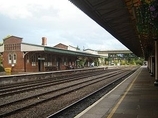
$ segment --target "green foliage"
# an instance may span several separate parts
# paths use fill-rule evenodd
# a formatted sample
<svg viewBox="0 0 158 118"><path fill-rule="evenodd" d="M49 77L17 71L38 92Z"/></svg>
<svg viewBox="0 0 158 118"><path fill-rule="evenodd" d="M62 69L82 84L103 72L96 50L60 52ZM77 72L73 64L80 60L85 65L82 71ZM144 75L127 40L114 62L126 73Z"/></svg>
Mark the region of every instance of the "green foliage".
<svg viewBox="0 0 158 118"><path fill-rule="evenodd" d="M143 58L139 58L135 61L136 65L143 65L144 59Z"/></svg>
<svg viewBox="0 0 158 118"><path fill-rule="evenodd" d="M101 66L105 65L106 61L104 57L100 57L98 61L100 66Z"/></svg>
<svg viewBox="0 0 158 118"><path fill-rule="evenodd" d="M125 60L121 60L121 64L120 62L121 65L126 65L126 64Z"/></svg>
<svg viewBox="0 0 158 118"><path fill-rule="evenodd" d="M94 66L98 66L99 62L100 61L96 58L94 61Z"/></svg>
<svg viewBox="0 0 158 118"><path fill-rule="evenodd" d="M135 10L136 18L137 30L140 36L144 36L144 35L149 38L153 37L157 37L158 35L158 8L157 10L158 5L158 1L156 0L141 0L140 2L140 6L139 4L138 6Z"/></svg>
<svg viewBox="0 0 158 118"><path fill-rule="evenodd" d="M84 61L82 60L80 60L78 64L79 67L84 67Z"/></svg>
<svg viewBox="0 0 158 118"><path fill-rule="evenodd" d="M1 54L0 57L0 65L2 65L3 59Z"/></svg>
<svg viewBox="0 0 158 118"><path fill-rule="evenodd" d="M0 72L4 72L4 69L1 65L0 68Z"/></svg>
<svg viewBox="0 0 158 118"><path fill-rule="evenodd" d="M80 50L79 46L77 46L76 49L79 50Z"/></svg>
<svg viewBox="0 0 158 118"><path fill-rule="evenodd" d="M78 67L83 68L85 65L87 58L80 58L77 63Z"/></svg>
<svg viewBox="0 0 158 118"><path fill-rule="evenodd" d="M140 58L136 56L133 54L122 54L122 57L120 57L118 56L109 58L109 61L111 65L112 63L116 65L120 64L121 65L143 65L144 59L142 58Z"/></svg>
<svg viewBox="0 0 158 118"><path fill-rule="evenodd" d="M7 35L7 36L2 39L4 40L10 37L12 35Z"/></svg>

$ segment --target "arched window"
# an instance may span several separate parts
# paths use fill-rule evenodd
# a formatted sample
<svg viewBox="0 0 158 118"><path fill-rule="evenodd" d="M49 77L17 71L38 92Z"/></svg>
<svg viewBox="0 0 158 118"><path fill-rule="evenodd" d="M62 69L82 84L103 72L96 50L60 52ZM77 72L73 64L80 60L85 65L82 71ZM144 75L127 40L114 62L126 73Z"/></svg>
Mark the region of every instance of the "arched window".
<svg viewBox="0 0 158 118"><path fill-rule="evenodd" d="M15 53L11 54L8 54L8 63L11 64L16 64L17 62L17 54Z"/></svg>
<svg viewBox="0 0 158 118"><path fill-rule="evenodd" d="M13 57L13 63L14 65L17 61L17 56L14 52Z"/></svg>
<svg viewBox="0 0 158 118"><path fill-rule="evenodd" d="M36 55L33 55L32 58L32 66L36 66Z"/></svg>
<svg viewBox="0 0 158 118"><path fill-rule="evenodd" d="M8 63L11 64L12 64L12 54L8 54Z"/></svg>
<svg viewBox="0 0 158 118"><path fill-rule="evenodd" d="M50 54L47 55L48 59L47 57L48 65L48 66L52 66L52 55Z"/></svg>
<svg viewBox="0 0 158 118"><path fill-rule="evenodd" d="M26 62L29 63L29 55L27 53L26 58Z"/></svg>

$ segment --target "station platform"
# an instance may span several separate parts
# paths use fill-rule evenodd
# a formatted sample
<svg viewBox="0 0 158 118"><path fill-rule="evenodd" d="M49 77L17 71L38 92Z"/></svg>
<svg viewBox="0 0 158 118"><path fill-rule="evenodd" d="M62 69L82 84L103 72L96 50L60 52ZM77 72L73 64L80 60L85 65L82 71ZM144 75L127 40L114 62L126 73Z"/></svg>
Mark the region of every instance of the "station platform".
<svg viewBox="0 0 158 118"><path fill-rule="evenodd" d="M158 86L154 86L154 84L155 78L150 76L149 71L148 73L147 67L143 66L142 65L135 73L130 76L116 87L106 95L104 96L99 100L90 106L82 112L75 117L76 118L158 118Z"/></svg>

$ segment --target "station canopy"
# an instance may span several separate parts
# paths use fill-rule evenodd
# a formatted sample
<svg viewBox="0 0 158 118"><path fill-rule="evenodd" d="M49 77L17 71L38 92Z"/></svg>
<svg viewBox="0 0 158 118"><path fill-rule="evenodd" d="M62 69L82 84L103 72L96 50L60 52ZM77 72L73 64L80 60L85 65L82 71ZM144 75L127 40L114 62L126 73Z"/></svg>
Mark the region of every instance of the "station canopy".
<svg viewBox="0 0 158 118"><path fill-rule="evenodd" d="M149 56L154 54L154 40L157 40L158 36L158 0L70 0L72 3L80 9L91 18L111 34L118 40L123 44L136 55L140 57L144 57L146 58Z"/></svg>

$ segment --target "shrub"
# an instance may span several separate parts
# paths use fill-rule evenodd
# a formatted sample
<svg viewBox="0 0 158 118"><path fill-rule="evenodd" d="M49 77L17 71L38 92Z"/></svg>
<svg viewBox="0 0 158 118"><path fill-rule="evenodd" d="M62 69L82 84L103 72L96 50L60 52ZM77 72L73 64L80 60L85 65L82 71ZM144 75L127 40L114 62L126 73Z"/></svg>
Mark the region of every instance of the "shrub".
<svg viewBox="0 0 158 118"><path fill-rule="evenodd" d="M4 72L4 69L1 65L0 68L0 72Z"/></svg>

